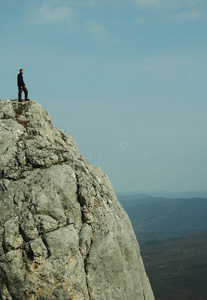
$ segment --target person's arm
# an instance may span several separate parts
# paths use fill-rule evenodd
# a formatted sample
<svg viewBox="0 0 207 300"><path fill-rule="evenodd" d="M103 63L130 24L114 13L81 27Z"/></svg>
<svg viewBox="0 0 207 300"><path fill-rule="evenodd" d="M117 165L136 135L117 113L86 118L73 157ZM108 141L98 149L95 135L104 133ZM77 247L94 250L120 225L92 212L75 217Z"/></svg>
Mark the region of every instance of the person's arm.
<svg viewBox="0 0 207 300"><path fill-rule="evenodd" d="M17 84L19 88L20 86L20 78L18 77L20 77L18 73L17 78Z"/></svg>
<svg viewBox="0 0 207 300"><path fill-rule="evenodd" d="M22 84L20 85L25 86L26 86L23 79L23 75L21 73L21 76Z"/></svg>
<svg viewBox="0 0 207 300"><path fill-rule="evenodd" d="M22 73L18 74L18 85L21 89L24 85L25 87L25 83L24 83L22 74L20 74Z"/></svg>

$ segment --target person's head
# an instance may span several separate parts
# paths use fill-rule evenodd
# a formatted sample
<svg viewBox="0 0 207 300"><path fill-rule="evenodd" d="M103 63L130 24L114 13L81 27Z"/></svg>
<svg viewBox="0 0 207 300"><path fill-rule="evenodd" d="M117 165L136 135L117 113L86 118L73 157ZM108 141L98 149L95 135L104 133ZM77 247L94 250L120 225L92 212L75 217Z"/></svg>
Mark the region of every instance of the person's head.
<svg viewBox="0 0 207 300"><path fill-rule="evenodd" d="M23 71L25 70L21 69L18 71L23 74L25 72Z"/></svg>

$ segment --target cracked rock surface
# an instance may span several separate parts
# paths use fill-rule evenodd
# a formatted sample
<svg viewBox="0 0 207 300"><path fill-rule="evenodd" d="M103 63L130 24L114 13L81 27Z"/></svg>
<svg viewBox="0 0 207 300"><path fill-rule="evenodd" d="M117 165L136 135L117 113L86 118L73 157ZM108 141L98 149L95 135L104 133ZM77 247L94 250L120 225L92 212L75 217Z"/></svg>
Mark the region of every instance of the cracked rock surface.
<svg viewBox="0 0 207 300"><path fill-rule="evenodd" d="M0 196L0 300L22 300L26 299L55 300L148 300L154 299L150 284L144 268L138 244L128 217L116 197L110 182L101 169L86 161L78 149L76 142L62 131L57 129L52 123L50 115L37 102L22 103L6 100L0 100L0 169L1 173Z"/></svg>

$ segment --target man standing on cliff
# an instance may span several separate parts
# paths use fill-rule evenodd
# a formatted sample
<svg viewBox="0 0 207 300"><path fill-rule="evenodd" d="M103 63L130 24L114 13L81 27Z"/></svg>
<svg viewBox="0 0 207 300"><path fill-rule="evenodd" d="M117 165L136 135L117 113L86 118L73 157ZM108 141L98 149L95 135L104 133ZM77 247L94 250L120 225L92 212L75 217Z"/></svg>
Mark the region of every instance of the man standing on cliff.
<svg viewBox="0 0 207 300"><path fill-rule="evenodd" d="M22 69L21 68L17 77L17 81L18 89L19 90L18 93L18 98L19 102L23 101L21 97L22 91L24 91L25 95L25 101L26 101L30 100L28 98L28 91L24 82L23 77L24 70Z"/></svg>

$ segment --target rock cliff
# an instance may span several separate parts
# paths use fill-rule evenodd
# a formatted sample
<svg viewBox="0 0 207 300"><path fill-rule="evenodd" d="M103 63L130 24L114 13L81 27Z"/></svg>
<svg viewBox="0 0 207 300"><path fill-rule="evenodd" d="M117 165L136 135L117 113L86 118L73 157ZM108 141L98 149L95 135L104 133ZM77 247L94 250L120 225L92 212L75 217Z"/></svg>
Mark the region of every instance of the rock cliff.
<svg viewBox="0 0 207 300"><path fill-rule="evenodd" d="M154 298L143 264L138 245L130 222L127 215L117 200L109 180L102 170L85 161L74 140L53 125L50 115L37 102L22 103L6 100L0 100L0 171L1 175L0 190L0 299L17 300L31 299L66 300L150 300Z"/></svg>

